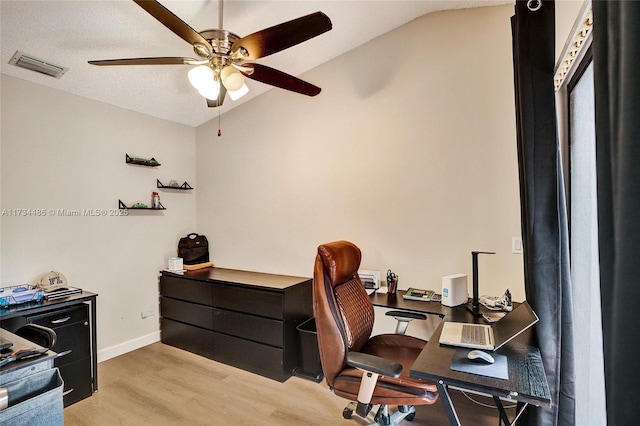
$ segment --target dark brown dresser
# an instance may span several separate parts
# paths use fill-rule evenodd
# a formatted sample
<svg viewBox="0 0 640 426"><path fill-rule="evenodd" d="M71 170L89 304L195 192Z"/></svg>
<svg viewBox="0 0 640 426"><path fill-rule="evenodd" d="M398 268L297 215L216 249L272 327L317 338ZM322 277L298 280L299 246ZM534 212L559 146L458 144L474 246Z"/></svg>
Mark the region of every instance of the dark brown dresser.
<svg viewBox="0 0 640 426"><path fill-rule="evenodd" d="M289 378L300 364L300 339L297 326L313 316L312 295L312 279L308 278L217 268L208 268L196 271L187 271L184 275L163 271L160 280L161 339L163 343L183 349L217 361L283 382Z"/></svg>

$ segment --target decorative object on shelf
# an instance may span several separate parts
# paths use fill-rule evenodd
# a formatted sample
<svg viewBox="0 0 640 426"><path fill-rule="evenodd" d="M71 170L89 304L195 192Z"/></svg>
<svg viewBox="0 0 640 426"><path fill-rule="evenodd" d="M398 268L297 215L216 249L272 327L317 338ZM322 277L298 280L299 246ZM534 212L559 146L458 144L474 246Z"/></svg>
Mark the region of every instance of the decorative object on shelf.
<svg viewBox="0 0 640 426"><path fill-rule="evenodd" d="M125 154L125 159L127 164L132 164L141 165L145 166L152 167L160 166L161 164L154 158L147 159L139 157L132 157L127 154Z"/></svg>
<svg viewBox="0 0 640 426"><path fill-rule="evenodd" d="M176 180L171 180L168 185L164 185L158 178L157 181L157 188L164 189L188 190L190 190L194 189L185 181L182 185L181 184L180 186Z"/></svg>
<svg viewBox="0 0 640 426"><path fill-rule="evenodd" d="M133 209L133 210L137 209L142 210L166 210L166 209L159 201L158 204L159 207L150 207L143 203L138 202L131 205L132 206L127 206L125 203L120 200L118 200L119 204L119 209L124 210L129 210Z"/></svg>
<svg viewBox="0 0 640 426"><path fill-rule="evenodd" d="M159 193L154 191L153 193L152 191L152 208L156 209L160 208L161 202L160 204L160 200Z"/></svg>

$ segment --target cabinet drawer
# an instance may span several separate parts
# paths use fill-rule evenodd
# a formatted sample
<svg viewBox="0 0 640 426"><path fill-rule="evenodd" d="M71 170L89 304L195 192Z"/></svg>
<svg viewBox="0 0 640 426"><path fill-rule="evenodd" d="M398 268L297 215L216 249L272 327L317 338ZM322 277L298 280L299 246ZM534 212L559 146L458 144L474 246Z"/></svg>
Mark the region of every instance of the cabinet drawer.
<svg viewBox="0 0 640 426"><path fill-rule="evenodd" d="M161 297L161 304L160 308L162 317L208 329L213 329L213 308L206 306L169 298L165 297Z"/></svg>
<svg viewBox="0 0 640 426"><path fill-rule="evenodd" d="M161 341L166 344L186 350L208 358L213 358L213 340L214 333L208 330L164 318L161 318Z"/></svg>
<svg viewBox="0 0 640 426"><path fill-rule="evenodd" d="M59 367L60 372L64 382L63 399L65 407L92 395L91 366L91 358L86 358L81 360Z"/></svg>
<svg viewBox="0 0 640 426"><path fill-rule="evenodd" d="M90 330L88 318L89 308L85 303L77 307L57 311L43 315L29 317L28 322L37 324L52 328L56 332L57 340L55 351L59 353L70 351L69 353L55 360L55 365L60 367L91 356L90 341ZM62 373L63 380L66 380L64 373Z"/></svg>
<svg viewBox="0 0 640 426"><path fill-rule="evenodd" d="M283 372L283 350L269 346L226 335L215 333L214 360L219 361L252 372L280 381L286 380L291 374L291 372Z"/></svg>
<svg viewBox="0 0 640 426"><path fill-rule="evenodd" d="M283 325L282 321L265 318L226 310L214 309L213 314L213 329L216 331L282 348L283 346Z"/></svg>
<svg viewBox="0 0 640 426"><path fill-rule="evenodd" d="M276 319L283 319L283 294L278 292L221 284L213 286L213 306L217 307L266 317Z"/></svg>
<svg viewBox="0 0 640 426"><path fill-rule="evenodd" d="M160 291L161 295L176 299L179 299L209 306L212 304L212 286L208 283L195 280L191 280L165 276L162 276L160 280Z"/></svg>
<svg viewBox="0 0 640 426"><path fill-rule="evenodd" d="M61 326L82 322L88 322L89 314L89 306L85 304L80 305L72 308L62 309L39 315L28 316L28 322L41 325L55 329Z"/></svg>

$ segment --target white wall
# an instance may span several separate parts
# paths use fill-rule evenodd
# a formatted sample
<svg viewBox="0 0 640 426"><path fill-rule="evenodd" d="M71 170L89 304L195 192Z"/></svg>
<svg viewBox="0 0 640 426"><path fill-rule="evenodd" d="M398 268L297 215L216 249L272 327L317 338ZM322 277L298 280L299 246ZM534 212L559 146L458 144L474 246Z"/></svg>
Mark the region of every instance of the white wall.
<svg viewBox="0 0 640 426"><path fill-rule="evenodd" d="M317 68L301 77L324 88L320 96L310 98L275 89L221 116L223 137L217 137L217 119L197 128L197 227L212 243L212 259L218 266L278 273L311 276L317 245L337 239L350 239L363 250L363 267L384 271L390 268L400 276L400 287L416 286L439 289L442 275L467 272L471 283L471 250L497 251L497 255L480 257L480 293L500 295L509 287L517 301L524 298L522 255L511 254L511 238L520 235L520 219L510 26L513 5L443 12L427 15Z"/></svg>
<svg viewBox="0 0 640 426"><path fill-rule="evenodd" d="M168 257L175 256L178 238L195 229L195 208L197 184L195 177L195 129L75 96L2 75L1 182L1 207L2 287L33 282L43 273L52 270L60 271L66 276L70 284L98 294L97 327L98 347L102 359L158 338L158 271L165 266ZM162 202L168 210L161 212L132 212L126 217L110 216L92 217L62 216L57 210L100 209L118 214L118 198L129 204L139 201L149 204L158 177L165 184L172 179L189 182L196 190L192 192L160 192ZM125 153L145 157L155 156L163 165L153 168L125 164ZM12 216L10 209L44 209L46 216ZM155 313L152 317L141 319L141 311L150 309Z"/></svg>

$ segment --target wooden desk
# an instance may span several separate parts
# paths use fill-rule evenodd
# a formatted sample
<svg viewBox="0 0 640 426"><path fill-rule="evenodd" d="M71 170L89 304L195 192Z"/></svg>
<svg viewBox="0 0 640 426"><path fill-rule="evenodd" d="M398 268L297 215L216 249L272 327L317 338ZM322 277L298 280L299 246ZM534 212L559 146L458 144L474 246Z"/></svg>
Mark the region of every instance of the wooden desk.
<svg viewBox="0 0 640 426"><path fill-rule="evenodd" d="M509 380L504 380L451 370L450 365L457 348L438 344L442 328L442 324L436 331L411 368L410 376L435 382L447 414L452 425L461 425L448 393L448 388L452 387L492 396L499 411L502 421L507 425L511 424L505 413L502 403L502 398L517 403L517 410L516 419L529 404L546 407L551 407L550 393L539 349L529 343L531 339L531 331L524 333L495 352L507 356L508 362Z"/></svg>
<svg viewBox="0 0 640 426"><path fill-rule="evenodd" d="M509 379L505 380L450 370L451 362L457 348L438 344L442 328L442 323L435 332L413 365L410 372L411 376L436 383L446 412L452 425L460 425L457 414L449 396L448 387L454 387L485 395L492 396L500 413L501 421L507 425L511 424L505 413L502 400L514 401L518 406L516 418L521 414L528 404L546 407L551 407L550 393L539 350L534 343L531 329L525 332L496 352L508 356ZM406 300L402 298L403 291L398 291L398 295L391 295L374 293L371 297L372 303L377 306L437 315L447 321L455 321L475 323L483 323L482 319L474 317L464 306L450 308L442 305L438 302L427 302Z"/></svg>

